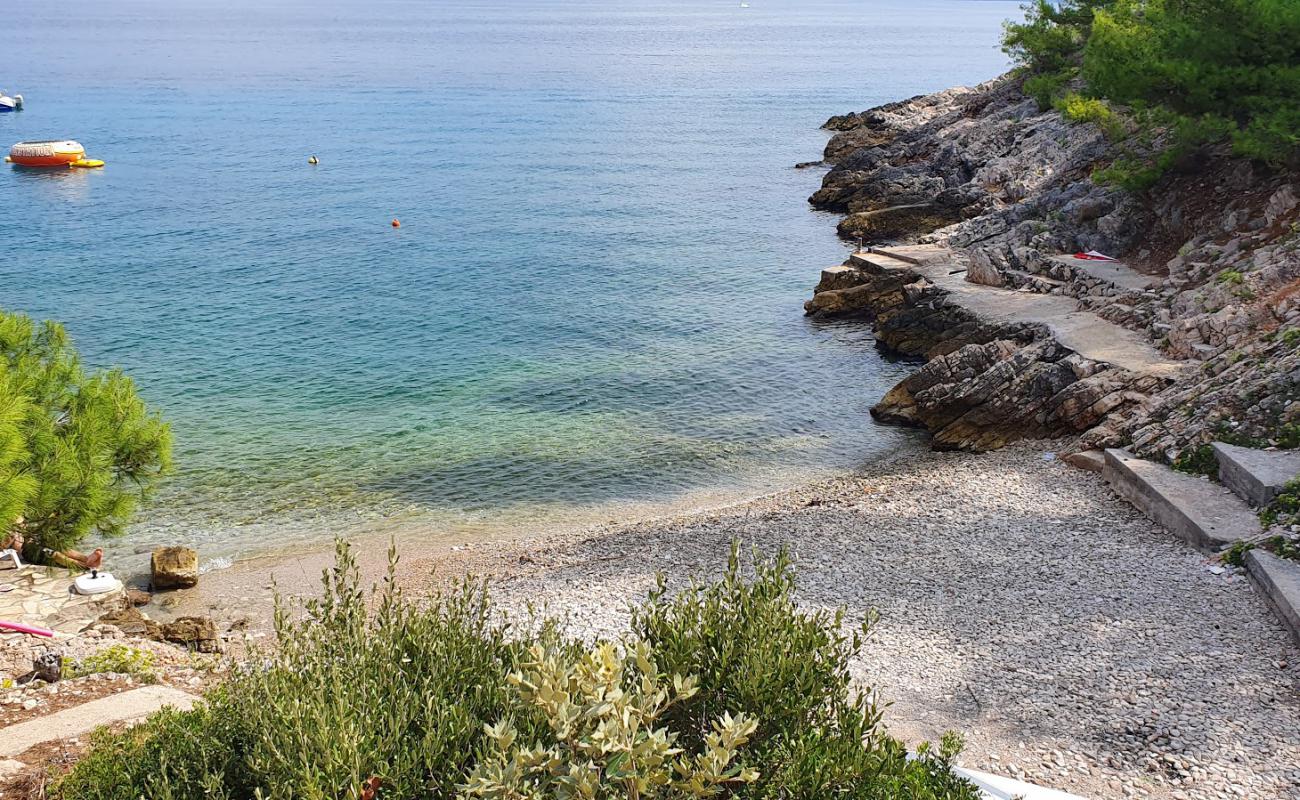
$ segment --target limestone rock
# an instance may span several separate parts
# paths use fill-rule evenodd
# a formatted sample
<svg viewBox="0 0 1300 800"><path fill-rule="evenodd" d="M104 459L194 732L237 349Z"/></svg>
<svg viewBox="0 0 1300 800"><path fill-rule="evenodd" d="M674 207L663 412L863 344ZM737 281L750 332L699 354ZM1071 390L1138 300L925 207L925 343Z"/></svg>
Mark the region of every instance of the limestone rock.
<svg viewBox="0 0 1300 800"><path fill-rule="evenodd" d="M153 551L151 561L151 575L154 590L163 590L194 587L197 583L199 578L197 553L193 549L182 547L160 547Z"/></svg>
<svg viewBox="0 0 1300 800"><path fill-rule="evenodd" d="M207 617L186 616L161 626L160 636L162 640L192 648L200 652L209 653L221 652L221 645L213 620Z"/></svg>
<svg viewBox="0 0 1300 800"><path fill-rule="evenodd" d="M111 625L121 630L124 634L157 639L161 630L158 624L144 615L134 606L130 606L102 615L96 620L96 624Z"/></svg>

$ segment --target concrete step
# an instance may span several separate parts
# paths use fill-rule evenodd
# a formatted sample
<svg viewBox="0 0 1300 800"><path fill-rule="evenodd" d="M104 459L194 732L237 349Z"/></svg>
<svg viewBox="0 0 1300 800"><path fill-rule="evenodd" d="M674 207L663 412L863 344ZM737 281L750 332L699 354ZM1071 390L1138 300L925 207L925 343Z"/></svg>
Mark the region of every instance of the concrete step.
<svg viewBox="0 0 1300 800"><path fill-rule="evenodd" d="M856 252L850 255L849 263L891 270L908 270L917 266L914 262L876 251L869 252Z"/></svg>
<svg viewBox="0 0 1300 800"><path fill-rule="evenodd" d="M188 711L199 698L185 692L168 686L159 685L144 687L108 696L60 711L0 729L0 758L12 758L37 745L50 741L82 736L103 725L142 719L166 706Z"/></svg>
<svg viewBox="0 0 1300 800"><path fill-rule="evenodd" d="M1177 472L1163 465L1141 459L1122 449L1107 449L1103 476L1117 493L1167 530L1200 549L1212 551L1220 550L1237 541L1254 538L1262 534L1262 528L1256 515L1240 498L1221 486L1203 479Z"/></svg>
<svg viewBox="0 0 1300 800"><path fill-rule="evenodd" d="M1267 506L1287 483L1300 477L1300 451L1271 451L1248 448L1215 441L1212 446L1219 465L1219 477L1222 483L1232 489L1236 494L1257 507Z"/></svg>
<svg viewBox="0 0 1300 800"><path fill-rule="evenodd" d="M1300 562L1279 557L1267 551L1256 548L1247 552L1245 558L1248 573L1255 584L1274 608L1279 618L1288 629L1296 643L1300 645Z"/></svg>

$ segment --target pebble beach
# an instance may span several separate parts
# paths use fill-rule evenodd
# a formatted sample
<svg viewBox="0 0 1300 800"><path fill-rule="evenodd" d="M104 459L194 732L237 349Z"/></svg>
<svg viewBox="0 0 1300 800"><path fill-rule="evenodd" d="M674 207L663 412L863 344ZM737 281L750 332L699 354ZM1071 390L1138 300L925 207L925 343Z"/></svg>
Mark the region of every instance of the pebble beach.
<svg viewBox="0 0 1300 800"><path fill-rule="evenodd" d="M854 670L889 706L885 718L894 734L915 743L954 729L966 735L965 765L1096 798L1244 798L1278 800L1300 797L1300 654L1241 572L1215 562L1164 532L1110 492L1100 478L1054 459L1050 442L1036 442L984 455L927 452L902 454L863 472L718 512L541 540L470 546L410 565L422 569L435 562L444 577L473 572L491 576L495 600L509 613L522 617L531 603L567 620L568 631L584 637L613 636L625 628L628 607L645 595L661 572L676 587L724 567L734 537L763 556L787 547L796 557L803 603L813 608L846 606L850 625L875 608L881 617Z"/></svg>

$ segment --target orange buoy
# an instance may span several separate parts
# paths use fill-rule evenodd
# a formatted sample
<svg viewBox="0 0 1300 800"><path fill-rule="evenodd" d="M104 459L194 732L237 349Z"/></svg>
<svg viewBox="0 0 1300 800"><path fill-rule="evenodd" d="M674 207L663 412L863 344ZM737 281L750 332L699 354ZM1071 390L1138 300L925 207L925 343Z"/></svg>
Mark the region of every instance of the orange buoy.
<svg viewBox="0 0 1300 800"><path fill-rule="evenodd" d="M392 228L400 228L401 224L398 219L394 218L391 223Z"/></svg>
<svg viewBox="0 0 1300 800"><path fill-rule="evenodd" d="M66 167L75 162L85 158L84 147L75 141L41 141L39 142L20 142L12 146L7 161L21 166L34 167Z"/></svg>

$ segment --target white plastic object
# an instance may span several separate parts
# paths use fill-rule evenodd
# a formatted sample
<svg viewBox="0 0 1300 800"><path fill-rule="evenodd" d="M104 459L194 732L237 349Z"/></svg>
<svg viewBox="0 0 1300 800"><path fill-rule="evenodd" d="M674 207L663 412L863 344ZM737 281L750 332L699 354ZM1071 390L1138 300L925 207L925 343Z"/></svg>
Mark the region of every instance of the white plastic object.
<svg viewBox="0 0 1300 800"><path fill-rule="evenodd" d="M77 593L83 595L95 595L113 591L121 587L121 582L114 578L111 573L103 572L93 572L78 576L74 581L74 588Z"/></svg>

